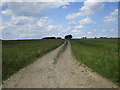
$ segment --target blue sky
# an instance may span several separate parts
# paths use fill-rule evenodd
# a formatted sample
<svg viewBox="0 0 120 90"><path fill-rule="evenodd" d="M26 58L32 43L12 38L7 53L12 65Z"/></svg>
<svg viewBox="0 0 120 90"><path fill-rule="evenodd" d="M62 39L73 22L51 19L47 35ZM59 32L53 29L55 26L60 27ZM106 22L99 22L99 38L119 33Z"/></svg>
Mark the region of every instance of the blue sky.
<svg viewBox="0 0 120 90"><path fill-rule="evenodd" d="M2 31L2 39L15 39L34 38L42 38L46 36L59 36L63 37L67 34L72 34L74 38L89 37L103 37L101 36L110 37L118 37L118 22L117 18L118 12L118 3L116 2L89 2L89 0L88 0L84 2L62 2L52 3L44 2L34 3L26 2L7 3L3 3L0 7L2 7L2 25L0 28Z"/></svg>

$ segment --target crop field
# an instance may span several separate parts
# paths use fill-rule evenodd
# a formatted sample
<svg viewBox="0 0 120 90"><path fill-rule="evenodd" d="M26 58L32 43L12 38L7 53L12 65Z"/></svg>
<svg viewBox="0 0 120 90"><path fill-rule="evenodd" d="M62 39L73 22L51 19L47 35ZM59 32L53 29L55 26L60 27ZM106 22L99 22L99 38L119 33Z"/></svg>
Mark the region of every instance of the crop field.
<svg viewBox="0 0 120 90"><path fill-rule="evenodd" d="M2 43L3 47L2 45L2 64L3 62L2 66L3 64L2 70L3 68L2 77L3 75L3 80L7 78L16 72L20 69L36 60L38 58L42 56L48 52L56 48L61 45L64 41L65 40L3 40Z"/></svg>
<svg viewBox="0 0 120 90"><path fill-rule="evenodd" d="M84 64L90 68L94 71L111 80L114 82L118 81L118 39L82 39L80 40L71 40L72 47L72 51L74 55L79 62Z"/></svg>

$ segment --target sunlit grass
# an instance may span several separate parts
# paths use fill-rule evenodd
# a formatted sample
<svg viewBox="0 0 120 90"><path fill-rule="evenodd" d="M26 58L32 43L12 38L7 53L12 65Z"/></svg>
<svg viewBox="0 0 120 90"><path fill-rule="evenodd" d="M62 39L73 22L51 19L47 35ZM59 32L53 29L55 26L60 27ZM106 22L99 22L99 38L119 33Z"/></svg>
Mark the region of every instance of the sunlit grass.
<svg viewBox="0 0 120 90"><path fill-rule="evenodd" d="M80 60L80 63L83 63L94 71L111 80L114 82L118 81L118 39L84 39L80 40L71 40L72 46L72 50L74 55L79 62Z"/></svg>
<svg viewBox="0 0 120 90"><path fill-rule="evenodd" d="M16 72L20 69L31 63L41 56L42 56L48 52L56 48L64 42L64 40L15 40L17 41L13 40L9 40L11 41L3 41L2 56L3 64L3 68L2 66L3 71L2 73L3 79L6 79L7 78Z"/></svg>

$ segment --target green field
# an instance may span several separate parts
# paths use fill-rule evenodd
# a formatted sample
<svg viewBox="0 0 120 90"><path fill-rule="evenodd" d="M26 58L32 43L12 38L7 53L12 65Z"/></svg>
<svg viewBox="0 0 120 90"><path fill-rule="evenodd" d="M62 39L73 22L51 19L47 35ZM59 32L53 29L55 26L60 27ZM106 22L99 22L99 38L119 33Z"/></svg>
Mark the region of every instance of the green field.
<svg viewBox="0 0 120 90"><path fill-rule="evenodd" d="M42 56L48 52L56 48L61 45L64 41L65 40L3 40L2 43L3 47L2 45L2 61L3 65L2 63L3 68L2 66L3 71L2 74L3 80L7 78L16 72L20 69L36 60L38 57Z"/></svg>
<svg viewBox="0 0 120 90"><path fill-rule="evenodd" d="M118 81L118 39L82 39L78 40L72 40L70 41L72 45L72 51L74 55L79 62L84 64L90 68L94 71L111 80L114 82Z"/></svg>
<svg viewBox="0 0 120 90"><path fill-rule="evenodd" d="M104 77L105 77L116 83L117 80L118 82L118 77L120 76L118 72L118 39L79 39L77 40L70 40L72 46L72 50L73 54L80 63L81 66L82 62L84 64L93 70L93 71L98 73ZM49 40L45 39L47 40L3 40L2 43L2 61L3 65L2 67L3 71L2 74L3 80L7 79L10 76L22 68L30 64L45 54L61 45L64 41L64 40L55 39L53 40ZM60 51L55 58L54 63L58 62L57 61L57 59L61 53L63 53L66 47L67 43L66 43L63 48Z"/></svg>

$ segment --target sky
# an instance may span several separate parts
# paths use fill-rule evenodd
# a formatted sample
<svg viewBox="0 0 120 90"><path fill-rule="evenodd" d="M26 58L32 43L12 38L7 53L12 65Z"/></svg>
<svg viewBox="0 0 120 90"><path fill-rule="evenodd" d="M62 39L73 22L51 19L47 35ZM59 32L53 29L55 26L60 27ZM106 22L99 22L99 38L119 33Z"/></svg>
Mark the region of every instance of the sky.
<svg viewBox="0 0 120 90"><path fill-rule="evenodd" d="M69 34L73 35L73 38L78 38L87 37L91 38L98 37L118 37L118 3L116 2L89 2L89 0L84 1L86 2L14 2L0 3L0 8L2 8L0 20L1 21L2 19L2 23L0 21L1 26L0 27L0 32L2 32L2 39L10 39L8 40L17 39L37 39L49 36L61 37L64 38L64 36Z"/></svg>

